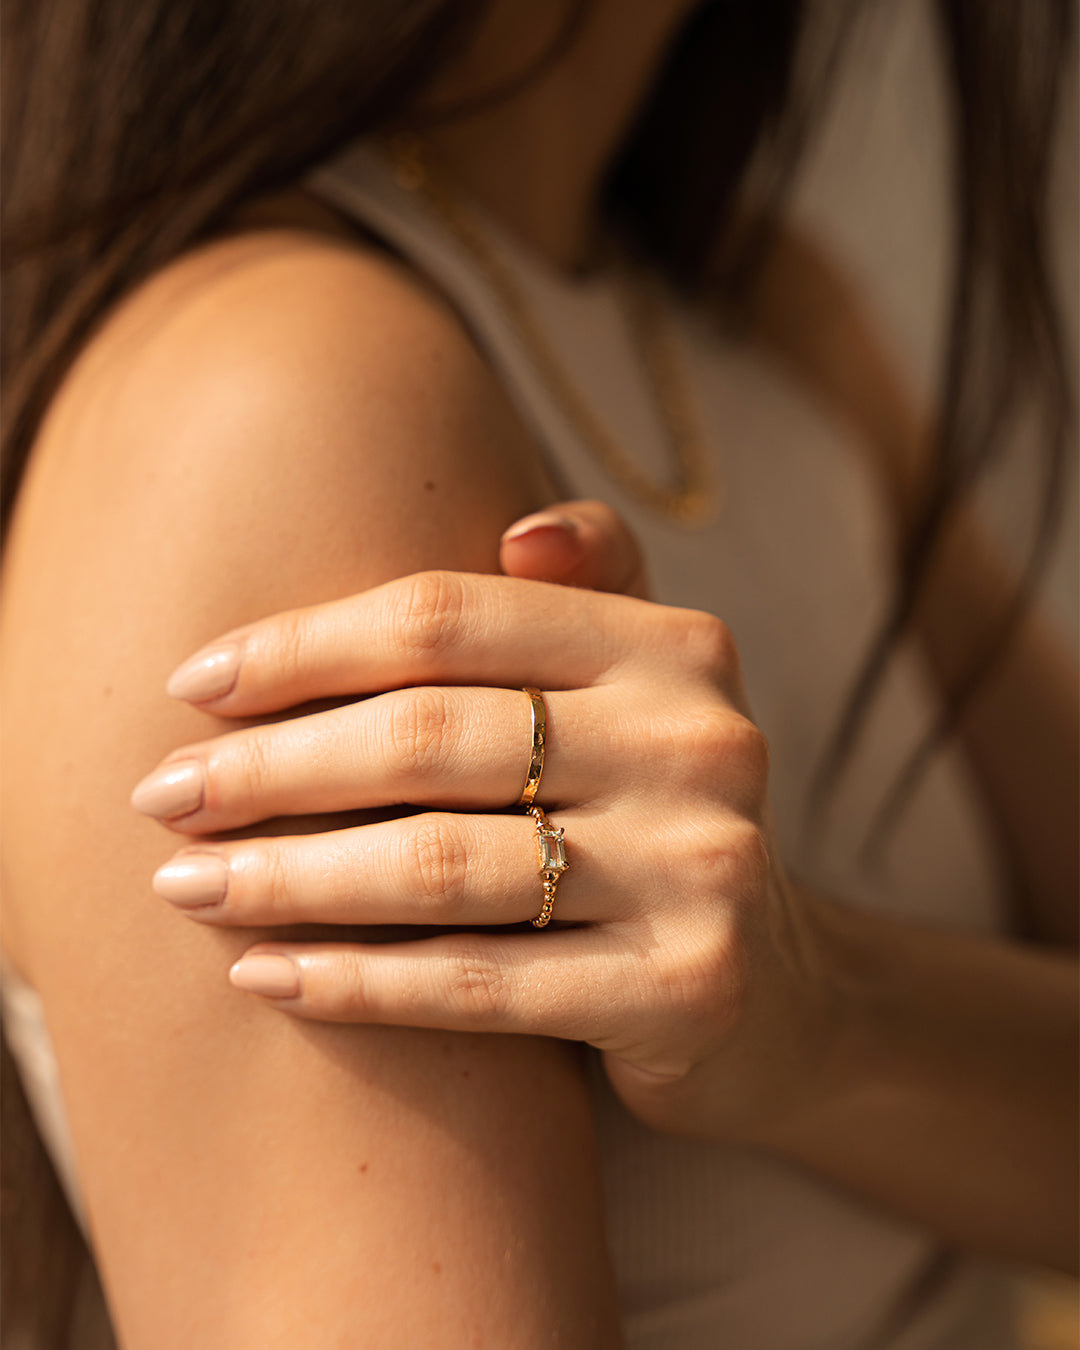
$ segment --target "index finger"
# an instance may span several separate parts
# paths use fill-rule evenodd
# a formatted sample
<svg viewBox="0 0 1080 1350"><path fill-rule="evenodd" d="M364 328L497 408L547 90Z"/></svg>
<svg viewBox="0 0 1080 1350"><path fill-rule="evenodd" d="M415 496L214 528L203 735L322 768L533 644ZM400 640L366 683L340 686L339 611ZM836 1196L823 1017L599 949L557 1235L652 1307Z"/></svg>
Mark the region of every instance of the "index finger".
<svg viewBox="0 0 1080 1350"><path fill-rule="evenodd" d="M689 611L666 610L636 598L597 594L537 581L431 570L398 579L341 600L283 612L230 632L183 663L168 680L167 693L225 716L255 715L289 708L316 699L372 693L419 684L455 684L572 689L599 683L640 646L650 626L682 613L690 621L697 617Z"/></svg>

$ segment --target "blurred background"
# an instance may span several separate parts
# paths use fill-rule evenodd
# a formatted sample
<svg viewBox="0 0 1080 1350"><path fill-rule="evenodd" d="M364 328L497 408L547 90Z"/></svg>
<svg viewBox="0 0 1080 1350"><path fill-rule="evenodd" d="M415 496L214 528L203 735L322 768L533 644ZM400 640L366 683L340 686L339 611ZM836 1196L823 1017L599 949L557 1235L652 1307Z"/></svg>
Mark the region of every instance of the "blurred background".
<svg viewBox="0 0 1080 1350"><path fill-rule="evenodd" d="M808 160L796 201L796 214L830 245L872 299L894 345L922 396L931 398L941 359L949 263L948 149L944 133L945 115L931 16L924 0L896 0L875 9L870 22L856 35L819 144ZM1075 64L1060 130L1056 246L1059 288L1075 366L1080 285L1078 266L1078 89ZM1076 1350L1080 1345L1080 1285L1067 1277L1017 1270L1016 1279L1028 1350ZM991 475L984 492L983 511L1007 549L1020 558L1030 540L1033 504L1029 477L1022 472L1026 448L1019 443L1008 463ZM1067 629L1077 633L1080 584L1078 553L1078 493L1075 462L1062 530L1043 590L1044 603Z"/></svg>
<svg viewBox="0 0 1080 1350"><path fill-rule="evenodd" d="M814 151L808 158L795 203L796 214L829 242L870 297L919 393L931 399L942 357L950 258L946 111L932 19L926 0L894 0L867 8L868 21L856 33ZM1078 268L1078 90L1075 51L1070 88L1064 102L1059 136L1055 250L1060 294L1075 369L1080 272ZM1035 475L1023 473L1023 445L987 480L984 509L1008 548L1021 558L1030 539ZM1076 633L1080 603L1080 566L1078 562L1078 494L1074 461L1064 525L1045 589L1046 601L1060 621Z"/></svg>

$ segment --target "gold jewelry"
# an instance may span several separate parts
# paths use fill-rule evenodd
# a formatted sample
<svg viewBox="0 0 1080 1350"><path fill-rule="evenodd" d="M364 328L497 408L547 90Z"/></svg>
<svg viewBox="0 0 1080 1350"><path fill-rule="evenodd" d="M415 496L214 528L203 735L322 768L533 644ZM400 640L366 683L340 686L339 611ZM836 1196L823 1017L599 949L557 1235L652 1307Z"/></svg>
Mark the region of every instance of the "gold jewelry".
<svg viewBox="0 0 1080 1350"><path fill-rule="evenodd" d="M532 806L539 786L544 764L546 737L546 709L542 694L537 688L526 687L522 690L530 698L531 710L531 754L525 786L517 804L527 808Z"/></svg>
<svg viewBox="0 0 1080 1350"><path fill-rule="evenodd" d="M541 911L531 922L535 928L545 927L550 920L555 900L557 885L562 874L569 866L565 856L564 829L553 826L541 807L533 805L528 812L536 821L537 828L536 839L538 863L538 874L542 880L544 897Z"/></svg>
<svg viewBox="0 0 1080 1350"><path fill-rule="evenodd" d="M662 310L656 282L640 270L625 275L635 284L622 296L628 324L651 382L676 460L674 482L670 487L651 481L594 413L578 384L569 376L509 267L482 235L471 215L450 189L444 177L433 172L417 136L399 132L388 141L395 180L404 189L421 194L471 256L516 328L547 388L609 474L640 503L685 526L702 525L717 514L719 502L708 467L708 453L698 428L699 418Z"/></svg>

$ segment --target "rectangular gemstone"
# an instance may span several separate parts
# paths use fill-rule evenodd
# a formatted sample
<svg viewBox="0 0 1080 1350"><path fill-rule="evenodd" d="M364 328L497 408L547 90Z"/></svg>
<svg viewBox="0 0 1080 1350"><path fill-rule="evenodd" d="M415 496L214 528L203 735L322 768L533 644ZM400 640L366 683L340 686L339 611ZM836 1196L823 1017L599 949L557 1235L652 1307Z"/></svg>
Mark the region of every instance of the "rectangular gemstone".
<svg viewBox="0 0 1080 1350"><path fill-rule="evenodd" d="M567 866L565 856L564 839L560 836L556 837L540 834L538 840L541 870L548 871L564 870Z"/></svg>

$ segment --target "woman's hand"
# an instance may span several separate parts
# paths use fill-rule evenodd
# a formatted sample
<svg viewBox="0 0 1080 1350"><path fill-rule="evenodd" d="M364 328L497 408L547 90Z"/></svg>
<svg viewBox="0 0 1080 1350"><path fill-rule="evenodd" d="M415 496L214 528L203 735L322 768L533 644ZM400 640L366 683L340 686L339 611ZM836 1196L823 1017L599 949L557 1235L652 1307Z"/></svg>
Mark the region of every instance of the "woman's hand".
<svg viewBox="0 0 1080 1350"><path fill-rule="evenodd" d="M814 1100L831 1047L829 990L822 975L808 903L792 891L774 854L767 801L767 746L749 717L733 641L721 622L704 614L520 579L426 572L344 600L285 613L235 631L194 657L170 681L170 691L222 717L262 716L320 698L369 696L332 710L245 729L175 751L136 791L135 804L183 834L216 834L277 816L412 804L427 812L331 833L236 841L200 840L158 871L154 887L199 922L217 924L438 925L452 930L422 941L259 943L233 968L232 981L296 1015L318 1019L541 1034L585 1041L603 1051L609 1076L630 1110L658 1128L717 1137L750 1137L770 1120ZM542 905L533 820L511 809L521 795L531 745L525 684L544 689L548 716L547 758L537 799L565 831L568 871L559 883L553 925L542 933L527 926ZM617 541L607 577L641 570Z"/></svg>

